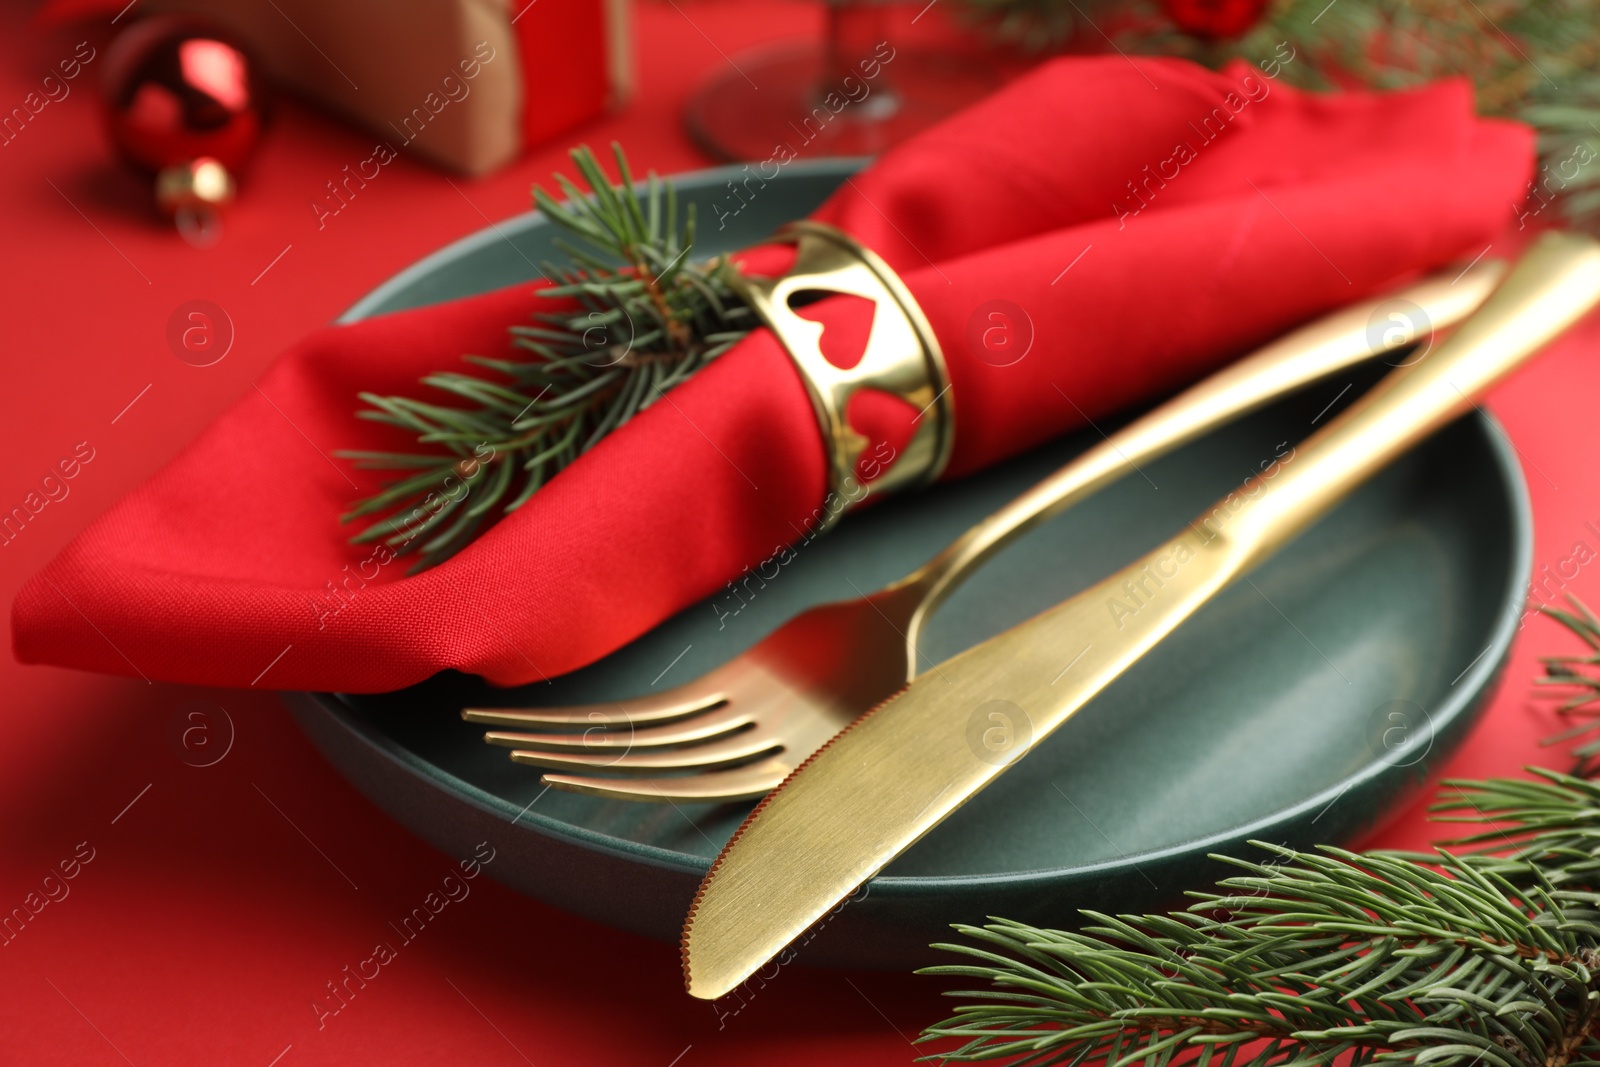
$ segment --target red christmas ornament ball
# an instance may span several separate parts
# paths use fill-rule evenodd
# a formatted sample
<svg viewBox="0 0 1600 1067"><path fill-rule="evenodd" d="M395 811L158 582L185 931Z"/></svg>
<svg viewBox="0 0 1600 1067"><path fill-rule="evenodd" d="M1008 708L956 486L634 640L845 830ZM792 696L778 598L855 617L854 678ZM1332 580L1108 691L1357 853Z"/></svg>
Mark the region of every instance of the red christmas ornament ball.
<svg viewBox="0 0 1600 1067"><path fill-rule="evenodd" d="M107 126L114 145L128 162L157 176L158 198L168 212L198 203L219 205L231 199L234 179L257 146L266 121L265 95L259 76L246 52L227 35L200 20L182 16L158 16L138 21L115 40L107 51L102 84Z"/></svg>
<svg viewBox="0 0 1600 1067"><path fill-rule="evenodd" d="M1232 39L1242 35L1257 23L1271 0L1162 0L1162 5L1169 18L1183 31L1193 36L1210 40Z"/></svg>

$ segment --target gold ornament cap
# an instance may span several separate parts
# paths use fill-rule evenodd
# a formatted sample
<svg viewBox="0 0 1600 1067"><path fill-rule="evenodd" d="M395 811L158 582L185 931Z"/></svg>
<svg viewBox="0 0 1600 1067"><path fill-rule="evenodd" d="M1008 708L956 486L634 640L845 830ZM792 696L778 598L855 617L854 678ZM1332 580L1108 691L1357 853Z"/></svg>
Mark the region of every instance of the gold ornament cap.
<svg viewBox="0 0 1600 1067"><path fill-rule="evenodd" d="M156 175L155 192L157 205L167 217L175 218L184 211L214 215L233 201L236 189L234 179L220 161L209 157L199 158L163 168Z"/></svg>

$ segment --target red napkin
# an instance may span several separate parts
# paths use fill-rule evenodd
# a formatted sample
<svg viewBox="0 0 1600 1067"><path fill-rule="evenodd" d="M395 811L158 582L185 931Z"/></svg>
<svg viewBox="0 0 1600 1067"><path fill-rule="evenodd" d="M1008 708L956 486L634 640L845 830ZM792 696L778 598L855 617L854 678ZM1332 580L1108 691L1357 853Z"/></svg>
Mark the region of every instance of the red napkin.
<svg viewBox="0 0 1600 1067"><path fill-rule="evenodd" d="M175 460L90 527L20 591L13 614L18 659L201 684L362 691L397 689L450 667L516 685L570 671L610 652L796 539L825 500L821 438L800 379L772 336L761 330L607 438L455 558L412 578L368 547L351 546L337 516L379 481L317 450L392 448L406 442L352 416L358 390L414 393L421 374L458 365L459 354L510 355L504 328L527 320L536 302L525 286L316 333L279 360L252 391ZM1295 325L1414 271L1480 252L1509 219L1532 169L1532 134L1522 126L1474 119L1468 85L1452 80L1407 95L1303 95L1243 64L1216 74L1183 62L1112 57L1057 60L893 152L842 188L816 215L855 234L899 269L933 324L949 363L957 421L950 476L965 475L1093 418L1178 386ZM1031 319L1032 349L1006 367L982 348L982 304L1006 299ZM833 336L865 334L859 306L842 298L812 306ZM879 407L859 428L889 443L905 438L907 413ZM748 262L780 262L786 253L765 248Z"/></svg>

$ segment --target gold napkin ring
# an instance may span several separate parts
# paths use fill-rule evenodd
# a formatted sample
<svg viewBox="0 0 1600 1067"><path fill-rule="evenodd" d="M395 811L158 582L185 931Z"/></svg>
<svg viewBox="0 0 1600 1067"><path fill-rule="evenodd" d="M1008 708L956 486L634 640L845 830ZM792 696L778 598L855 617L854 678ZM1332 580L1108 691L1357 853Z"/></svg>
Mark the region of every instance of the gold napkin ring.
<svg viewBox="0 0 1600 1067"><path fill-rule="evenodd" d="M798 368L818 418L828 455L830 493L819 520L821 530L832 526L842 514L872 493L926 484L938 478L948 463L953 445L954 411L946 362L929 323L907 287L883 259L837 227L806 220L782 227L771 240L796 243L797 251L791 271L779 278L739 275L734 288L773 332ZM823 325L798 315L790 302L800 295L852 294L872 301L876 307L864 353L856 365L845 370L829 361L820 350ZM845 417L851 397L864 388L897 396L916 412L913 435L899 451L866 457L870 440L853 429ZM869 472L870 485L864 487L856 476L859 468Z"/></svg>

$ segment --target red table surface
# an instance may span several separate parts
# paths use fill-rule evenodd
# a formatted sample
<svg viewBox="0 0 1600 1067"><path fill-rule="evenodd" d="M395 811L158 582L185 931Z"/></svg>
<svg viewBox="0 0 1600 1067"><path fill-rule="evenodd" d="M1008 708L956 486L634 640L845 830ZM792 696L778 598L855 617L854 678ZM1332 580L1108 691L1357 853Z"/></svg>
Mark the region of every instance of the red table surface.
<svg viewBox="0 0 1600 1067"><path fill-rule="evenodd" d="M138 1064L561 1063L648 1065L910 1063L911 1038L945 1011L936 981L907 975L786 969L731 1018L682 994L678 950L568 916L479 877L336 1014L320 1021L311 1005L441 884L453 861L400 828L331 770L267 692L204 690L13 664L0 662L0 914L22 904L60 862L93 851L67 889L0 949L0 1063ZM732 54L765 40L817 33L821 13L813 3L681 0L637 8L641 92L624 114L582 127L485 181L453 180L405 159L391 165L319 233L309 203L343 166L367 157L374 138L284 102L220 244L198 250L154 222L140 181L115 167L98 126L92 77L83 77L0 151L5 389L0 395L0 511L19 502L78 442L89 441L95 459L0 555L0 593L8 605L24 578L244 392L282 348L421 255L528 206L528 186L564 163L567 143L623 141L637 164L670 173L707 164L683 134L678 113L688 91ZM1536 511L1536 567L1600 603L1600 569L1572 566L1573 544L1600 545L1600 474L1588 437L1599 370L1592 322L1491 397L1523 459ZM1530 697L1536 655L1572 647L1551 622L1529 622L1492 709L1446 769L1452 775L1512 774L1529 761L1563 762L1537 742L1556 728L1548 704ZM0 110L9 111L86 33L33 27L24 9L0 11ZM175 359L164 337L172 309L193 298L215 301L232 317L237 340L223 361L201 369ZM232 750L214 767L187 766L168 737L174 712L197 698L223 705L237 728ZM1415 847L1437 835L1419 801L1367 845Z"/></svg>

